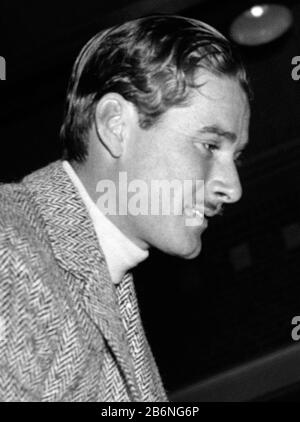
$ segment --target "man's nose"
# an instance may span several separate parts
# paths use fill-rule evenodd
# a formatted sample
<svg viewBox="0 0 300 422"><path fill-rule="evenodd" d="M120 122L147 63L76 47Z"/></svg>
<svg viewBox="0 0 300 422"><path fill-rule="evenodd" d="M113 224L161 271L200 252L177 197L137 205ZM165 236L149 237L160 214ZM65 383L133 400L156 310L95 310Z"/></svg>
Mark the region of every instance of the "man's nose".
<svg viewBox="0 0 300 422"><path fill-rule="evenodd" d="M241 198L242 194L242 188L237 170L234 162L232 165L222 168L215 172L210 182L208 191L212 201L214 202L231 203L237 202Z"/></svg>

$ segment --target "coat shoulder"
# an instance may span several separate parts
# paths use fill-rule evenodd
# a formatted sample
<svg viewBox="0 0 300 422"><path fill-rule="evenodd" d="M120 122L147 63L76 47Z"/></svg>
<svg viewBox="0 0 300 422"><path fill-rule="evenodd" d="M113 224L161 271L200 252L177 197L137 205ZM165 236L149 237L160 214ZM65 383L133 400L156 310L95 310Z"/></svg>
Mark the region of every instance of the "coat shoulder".
<svg viewBox="0 0 300 422"><path fill-rule="evenodd" d="M21 226L26 227L26 223L30 217L33 211L33 207L30 203L29 197L23 182L18 183L4 184L0 186L0 232L4 231L11 227L15 227L16 228Z"/></svg>

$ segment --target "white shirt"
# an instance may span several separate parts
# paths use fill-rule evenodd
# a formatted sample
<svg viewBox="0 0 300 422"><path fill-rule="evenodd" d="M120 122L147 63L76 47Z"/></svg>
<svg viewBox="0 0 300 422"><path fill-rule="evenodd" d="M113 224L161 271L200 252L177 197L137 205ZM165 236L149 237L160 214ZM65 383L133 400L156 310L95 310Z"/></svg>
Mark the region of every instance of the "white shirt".
<svg viewBox="0 0 300 422"><path fill-rule="evenodd" d="M147 258L149 254L149 250L143 250L134 243L117 228L100 210L89 195L83 184L68 161L63 161L63 167L66 172L77 189L87 209L93 223L98 240L104 254L112 280L115 284L119 283L127 271L134 267Z"/></svg>

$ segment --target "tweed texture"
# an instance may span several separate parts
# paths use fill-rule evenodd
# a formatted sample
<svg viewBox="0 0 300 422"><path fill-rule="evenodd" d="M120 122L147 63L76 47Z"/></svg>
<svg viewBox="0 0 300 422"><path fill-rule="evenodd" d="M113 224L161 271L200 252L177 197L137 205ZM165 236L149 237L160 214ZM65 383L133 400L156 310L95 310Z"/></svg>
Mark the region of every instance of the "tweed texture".
<svg viewBox="0 0 300 422"><path fill-rule="evenodd" d="M1 185L0 190L0 401L168 401L155 360L148 343L141 321L135 289L131 273L126 274L117 286L112 283L105 259L88 213L75 188L62 167L62 161L57 161L25 177L21 183Z"/></svg>

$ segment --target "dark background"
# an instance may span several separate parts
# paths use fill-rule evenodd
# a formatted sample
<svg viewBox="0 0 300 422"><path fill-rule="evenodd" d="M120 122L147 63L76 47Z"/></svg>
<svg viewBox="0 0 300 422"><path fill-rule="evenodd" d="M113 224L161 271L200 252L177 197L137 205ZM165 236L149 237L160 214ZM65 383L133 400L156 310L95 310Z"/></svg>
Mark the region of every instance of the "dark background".
<svg viewBox="0 0 300 422"><path fill-rule="evenodd" d="M135 270L135 281L145 328L167 389L171 393L229 369L293 345L291 319L300 313L300 231L299 204L300 185L300 83L291 79L292 57L300 55L300 4L296 1L281 1L293 11L294 24L291 30L279 40L262 47L239 48L249 73L255 97L252 107L250 142L240 173L245 195L238 204L228 208L223 217L211 222L203 237L204 250L198 258L188 261L164 255L154 250L149 259ZM80 49L91 36L104 27L153 12L173 12L207 21L227 35L231 20L253 2L175 0L155 1L143 0L66 2L15 2L3 0L1 5L0 54L7 59L7 82L0 81L1 106L0 125L0 182L13 181L61 156L61 144L58 136L68 78L74 61ZM293 389L290 397L300 397ZM290 393L282 391L280 397Z"/></svg>

